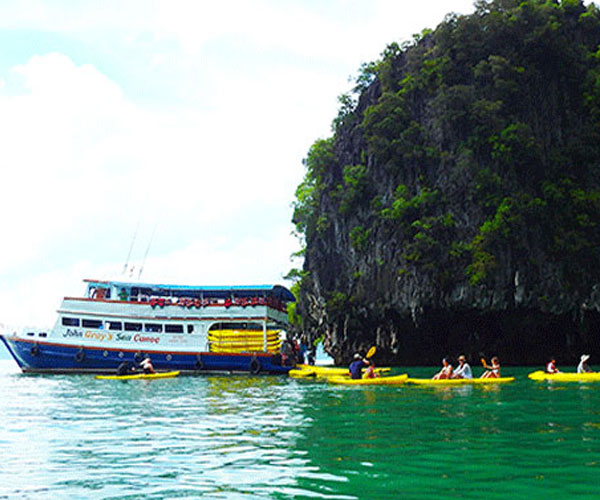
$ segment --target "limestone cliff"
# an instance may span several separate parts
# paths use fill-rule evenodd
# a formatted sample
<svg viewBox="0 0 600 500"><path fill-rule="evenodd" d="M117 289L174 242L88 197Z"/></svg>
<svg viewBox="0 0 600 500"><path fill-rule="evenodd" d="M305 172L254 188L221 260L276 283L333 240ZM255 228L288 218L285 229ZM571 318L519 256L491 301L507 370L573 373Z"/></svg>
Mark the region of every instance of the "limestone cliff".
<svg viewBox="0 0 600 500"><path fill-rule="evenodd" d="M389 45L378 62L363 66L354 96L344 96L332 138L316 141L306 158L307 176L298 190L294 221L306 244L298 307L304 332L314 337L324 334L325 349L340 363L346 363L354 352L378 346L378 363L409 364L437 364L442 356L466 353L474 362L481 356L499 355L505 364L541 364L550 353L563 363L573 363L584 350L600 361L600 14L594 5L585 7L579 0L478 2L475 14L468 16L449 15L441 25L405 46Z"/></svg>

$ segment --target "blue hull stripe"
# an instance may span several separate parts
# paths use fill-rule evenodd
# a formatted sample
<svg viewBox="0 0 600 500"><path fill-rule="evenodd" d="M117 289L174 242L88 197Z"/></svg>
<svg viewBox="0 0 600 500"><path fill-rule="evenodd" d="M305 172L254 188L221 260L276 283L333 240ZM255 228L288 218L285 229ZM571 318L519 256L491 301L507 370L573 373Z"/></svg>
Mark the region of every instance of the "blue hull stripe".
<svg viewBox="0 0 600 500"><path fill-rule="evenodd" d="M113 373L121 362L128 361L134 363L139 360L140 351L121 349L87 348L47 342L37 342L0 336L13 357L24 372L37 372L60 373L70 372L87 373ZM178 370L184 372L255 372L275 374L285 374L291 369L280 365L276 356L264 353L248 354L221 354L206 352L170 352L166 351L154 352L144 352L150 356L155 369L162 371Z"/></svg>

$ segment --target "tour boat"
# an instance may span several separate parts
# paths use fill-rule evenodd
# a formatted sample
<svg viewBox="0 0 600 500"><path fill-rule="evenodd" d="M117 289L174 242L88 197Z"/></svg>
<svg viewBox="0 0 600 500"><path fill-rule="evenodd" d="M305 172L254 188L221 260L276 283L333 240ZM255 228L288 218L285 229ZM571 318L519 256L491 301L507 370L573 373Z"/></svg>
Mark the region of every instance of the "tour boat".
<svg viewBox="0 0 600 500"><path fill-rule="evenodd" d="M44 373L114 373L123 360L138 364L145 356L149 356L156 370L187 373L210 372L240 372L276 374L288 372L291 367L283 366L279 352L283 335L288 326L286 306L296 299L287 288L279 285L255 286L190 286L132 283L116 281L84 280L86 291L84 297L64 297L53 329L45 331L27 330L0 337L23 372Z"/></svg>

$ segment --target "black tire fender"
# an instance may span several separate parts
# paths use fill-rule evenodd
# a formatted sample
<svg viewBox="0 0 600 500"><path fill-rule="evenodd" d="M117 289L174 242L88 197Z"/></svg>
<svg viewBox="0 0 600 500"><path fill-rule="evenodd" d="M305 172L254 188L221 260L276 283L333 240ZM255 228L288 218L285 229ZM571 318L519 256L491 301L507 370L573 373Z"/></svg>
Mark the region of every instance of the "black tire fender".
<svg viewBox="0 0 600 500"><path fill-rule="evenodd" d="M75 361L79 363L81 363L85 360L86 356L85 352L82 347L81 349L79 349L75 355Z"/></svg>
<svg viewBox="0 0 600 500"><path fill-rule="evenodd" d="M30 349L30 353L31 355L36 357L40 355L41 351L40 347L38 343L34 343Z"/></svg>
<svg viewBox="0 0 600 500"><path fill-rule="evenodd" d="M255 375L261 372L262 367L260 362L256 356L254 356L251 360L249 365L250 373Z"/></svg>
<svg viewBox="0 0 600 500"><path fill-rule="evenodd" d="M204 368L204 363L202 357L203 356L199 354L197 355L197 359L195 365L195 366L197 370L203 370Z"/></svg>

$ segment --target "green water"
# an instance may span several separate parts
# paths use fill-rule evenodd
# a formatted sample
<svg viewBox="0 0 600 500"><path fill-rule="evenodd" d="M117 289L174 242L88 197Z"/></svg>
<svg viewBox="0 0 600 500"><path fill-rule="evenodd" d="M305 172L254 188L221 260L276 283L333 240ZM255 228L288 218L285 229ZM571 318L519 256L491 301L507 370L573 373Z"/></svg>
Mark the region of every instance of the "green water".
<svg viewBox="0 0 600 500"><path fill-rule="evenodd" d="M600 481L600 384L562 384L534 383L525 377L529 369L503 369L503 376L516 375L516 383L494 387L340 387L282 377L194 377L149 381L99 381L89 376L27 376L19 374L12 363L1 361L0 366L0 499L170 499L174 498L243 499L311 499L486 498L598 498ZM437 369L409 369L411 376L428 376Z"/></svg>

